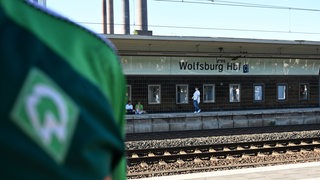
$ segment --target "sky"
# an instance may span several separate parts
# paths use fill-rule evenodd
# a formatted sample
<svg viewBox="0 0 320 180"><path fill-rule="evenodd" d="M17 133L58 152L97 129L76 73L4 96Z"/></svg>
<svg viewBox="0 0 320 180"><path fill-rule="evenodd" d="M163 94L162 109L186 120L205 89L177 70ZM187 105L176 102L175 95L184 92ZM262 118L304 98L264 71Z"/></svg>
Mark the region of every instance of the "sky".
<svg viewBox="0 0 320 180"><path fill-rule="evenodd" d="M286 40L299 40L320 41L320 0L314 0L229 0L147 0L148 12L148 30L152 32L154 36L184 36L207 37L246 38L261 39ZM46 0L46 7L65 16L83 26L98 33L102 33L102 4L103 0ZM114 0L114 21L115 27L114 34L123 34L123 23L122 0ZM132 34L136 27L136 0L130 0L130 33ZM253 5L256 7L247 7Z"/></svg>

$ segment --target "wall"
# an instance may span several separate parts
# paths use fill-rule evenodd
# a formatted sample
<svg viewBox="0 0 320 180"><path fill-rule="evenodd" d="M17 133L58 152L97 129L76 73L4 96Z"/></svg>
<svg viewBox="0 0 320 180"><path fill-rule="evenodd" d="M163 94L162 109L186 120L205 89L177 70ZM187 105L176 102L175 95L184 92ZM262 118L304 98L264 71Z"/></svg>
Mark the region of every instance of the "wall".
<svg viewBox="0 0 320 180"><path fill-rule="evenodd" d="M216 129L237 128L256 127L275 126L290 125L313 124L320 124L320 108L300 108L298 109L282 109L278 110L274 109L270 110L231 111L211 112L207 112L198 114L190 113L181 113L159 114L128 115L126 117L127 122L126 127L126 133L146 133L159 132L178 131L197 130Z"/></svg>
<svg viewBox="0 0 320 180"><path fill-rule="evenodd" d="M280 76L255 76L213 75L188 76L184 75L176 76L154 75L126 75L127 83L131 85L132 101L134 105L137 100L141 101L145 108L150 113L175 112L193 112L193 105L191 99L195 86L198 86L201 93L203 84L215 84L215 88L216 94L214 103L200 103L201 111L215 111L232 110L255 109L293 108L300 107L318 107L319 93L318 76L297 75L290 76L286 75ZM148 104L147 95L148 97L147 87L152 84L157 84L161 85L161 104ZM189 84L189 104L176 104L176 84ZM229 85L234 83L238 83L241 87L241 100L237 103L229 103ZM265 92L265 97L263 102L253 102L253 83L260 83L264 84ZM309 97L309 101L299 101L299 83L308 83L310 88ZM287 100L283 101L277 101L277 83L283 83L287 84L288 90Z"/></svg>

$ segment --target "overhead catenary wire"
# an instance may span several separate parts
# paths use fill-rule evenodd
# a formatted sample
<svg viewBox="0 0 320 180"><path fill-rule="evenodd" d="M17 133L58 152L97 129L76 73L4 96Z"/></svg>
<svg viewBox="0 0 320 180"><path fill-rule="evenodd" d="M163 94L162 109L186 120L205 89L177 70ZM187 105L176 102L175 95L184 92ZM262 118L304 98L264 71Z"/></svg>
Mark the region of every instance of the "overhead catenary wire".
<svg viewBox="0 0 320 180"><path fill-rule="evenodd" d="M190 0L155 0L153 1L158 1L176 3L186 3L199 4L214 5L233 6L243 7L258 8L278 9L289 10L309 11L320 12L320 9L302 8L294 7L282 6L268 5L264 4L246 3L230 1L216 0L196 0L198 1Z"/></svg>
<svg viewBox="0 0 320 180"><path fill-rule="evenodd" d="M271 33L278 33L297 34L320 34L320 32L314 32L298 31L294 31L286 30L288 31L282 30L270 30L252 29L246 29L228 28L222 28L206 27L188 26L178 26L160 25L154 25L150 24L148 25L149 27L162 28L183 29L205 30L209 30L228 31L237 31L252 32ZM89 24L102 25L102 23L94 22L78 22L76 23L83 24ZM122 26L125 24L118 23L113 24L116 26ZM130 24L131 27L133 27L136 25L134 24Z"/></svg>

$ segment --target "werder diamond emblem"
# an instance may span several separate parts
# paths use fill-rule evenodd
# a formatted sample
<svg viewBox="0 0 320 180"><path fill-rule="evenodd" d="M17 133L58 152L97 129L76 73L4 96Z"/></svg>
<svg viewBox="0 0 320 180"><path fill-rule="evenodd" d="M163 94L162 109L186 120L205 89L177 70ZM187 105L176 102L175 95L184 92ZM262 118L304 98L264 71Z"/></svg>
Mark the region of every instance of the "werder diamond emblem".
<svg viewBox="0 0 320 180"><path fill-rule="evenodd" d="M14 122L33 140L58 163L62 163L63 162L69 146L76 125L79 112L78 108L69 96L53 81L43 72L38 69L33 68L30 72L24 84L13 109L11 113L11 116Z"/></svg>

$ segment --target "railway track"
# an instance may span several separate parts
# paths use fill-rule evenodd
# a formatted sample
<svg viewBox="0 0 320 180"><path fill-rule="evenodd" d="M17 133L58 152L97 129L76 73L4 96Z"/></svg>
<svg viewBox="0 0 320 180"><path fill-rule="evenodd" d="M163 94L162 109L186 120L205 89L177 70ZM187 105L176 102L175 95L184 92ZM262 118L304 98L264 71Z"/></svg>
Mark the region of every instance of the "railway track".
<svg viewBox="0 0 320 180"><path fill-rule="evenodd" d="M168 170L154 171L150 172L150 171L134 173L128 173L127 178L129 179L136 178L149 177L153 177L165 175L179 174L183 174L197 172L205 172L223 170L238 169L254 167L258 167L274 165L290 164L295 163L313 162L318 161L320 160L320 158L302 158L304 159L299 159L284 161L263 162L255 163L234 164L230 165L211 166L207 167L195 167L175 169Z"/></svg>
<svg viewBox="0 0 320 180"><path fill-rule="evenodd" d="M320 148L320 138L300 138L302 139L279 140L266 141L252 142L232 143L224 144L216 144L196 146L174 147L170 147L149 149L145 149L127 150L127 163L128 167L143 163L147 165L153 164L182 162L187 161L204 160L225 159L230 157L233 158L240 158L244 156L272 155L274 153L279 153L284 154L288 152L298 152L303 150L310 151Z"/></svg>

